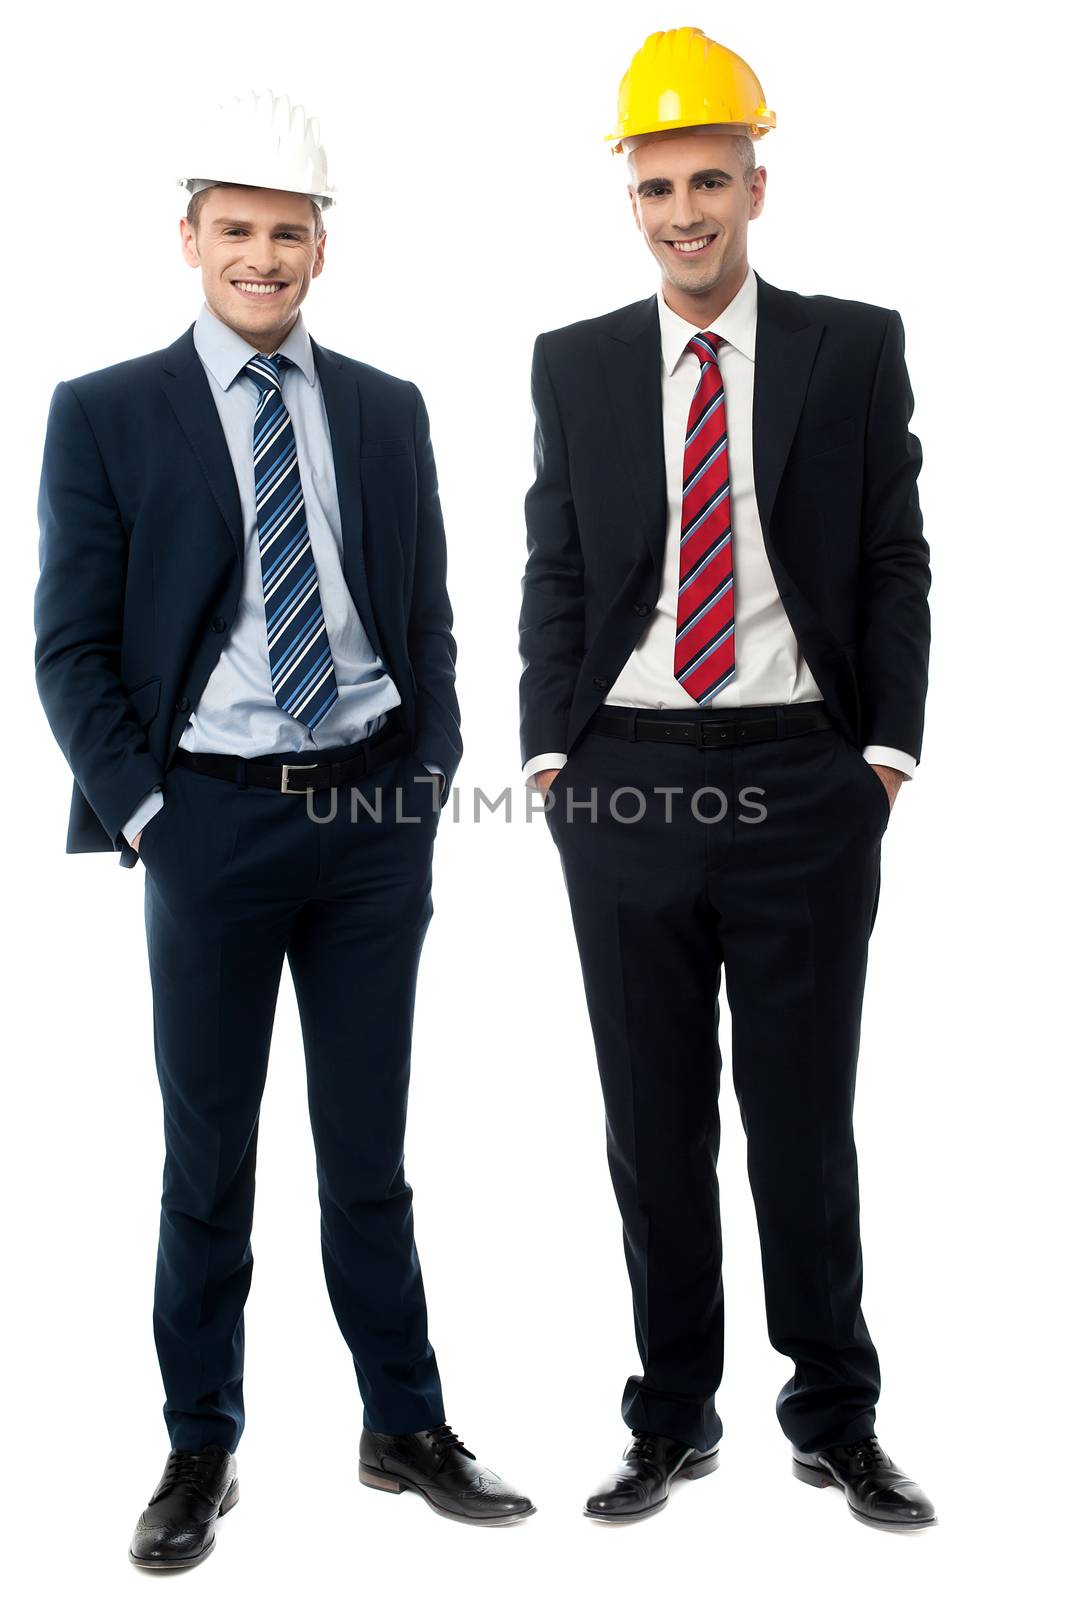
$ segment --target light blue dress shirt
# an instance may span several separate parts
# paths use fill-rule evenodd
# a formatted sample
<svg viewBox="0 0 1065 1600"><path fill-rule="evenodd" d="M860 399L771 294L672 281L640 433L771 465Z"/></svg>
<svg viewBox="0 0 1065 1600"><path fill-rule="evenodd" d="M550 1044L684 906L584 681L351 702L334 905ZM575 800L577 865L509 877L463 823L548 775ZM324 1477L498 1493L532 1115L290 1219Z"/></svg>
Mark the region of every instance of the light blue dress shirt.
<svg viewBox="0 0 1065 1600"><path fill-rule="evenodd" d="M234 468L243 516L245 547L242 591L237 612L223 650L178 742L185 750L254 756L286 751L299 753L353 744L379 731L387 711L401 702L399 692L370 643L346 583L343 568L343 540L327 414L302 311L279 349L294 365L282 369L283 398L292 420L309 532L338 689L338 699L313 731L278 707L272 689L257 534L252 434L259 389L244 368L258 352L203 304L193 332L195 348L206 371ZM165 803L158 787L144 799L122 830L131 841Z"/></svg>

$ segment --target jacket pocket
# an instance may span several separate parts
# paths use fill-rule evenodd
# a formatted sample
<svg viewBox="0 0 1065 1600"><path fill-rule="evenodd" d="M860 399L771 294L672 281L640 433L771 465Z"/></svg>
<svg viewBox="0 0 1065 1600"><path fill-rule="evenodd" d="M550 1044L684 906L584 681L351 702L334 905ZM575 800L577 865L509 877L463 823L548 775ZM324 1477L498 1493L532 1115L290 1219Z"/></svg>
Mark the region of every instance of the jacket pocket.
<svg viewBox="0 0 1065 1600"><path fill-rule="evenodd" d="M796 454L807 460L848 444L854 436L856 420L854 416L846 416L806 428L796 440Z"/></svg>
<svg viewBox="0 0 1065 1600"><path fill-rule="evenodd" d="M161 679L156 677L149 680L135 689L128 692L130 703L139 722L144 726L151 722L158 710Z"/></svg>
<svg viewBox="0 0 1065 1600"><path fill-rule="evenodd" d="M391 455L412 455L410 440L403 438L393 439L363 440L360 449L360 455L362 459Z"/></svg>

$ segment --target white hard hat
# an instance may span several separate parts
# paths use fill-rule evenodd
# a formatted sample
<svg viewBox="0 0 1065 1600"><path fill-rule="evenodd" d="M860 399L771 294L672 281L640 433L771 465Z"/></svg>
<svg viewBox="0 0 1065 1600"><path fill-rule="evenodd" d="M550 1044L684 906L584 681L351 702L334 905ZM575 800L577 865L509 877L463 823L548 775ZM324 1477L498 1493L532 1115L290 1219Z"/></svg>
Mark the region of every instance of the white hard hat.
<svg viewBox="0 0 1065 1600"><path fill-rule="evenodd" d="M191 194L222 183L283 190L306 195L324 209L334 204L336 192L328 180L326 153L321 144L317 119L307 116L302 105L291 106L287 96L276 96L269 90L262 94L250 93L213 107L193 136L187 174L176 181Z"/></svg>

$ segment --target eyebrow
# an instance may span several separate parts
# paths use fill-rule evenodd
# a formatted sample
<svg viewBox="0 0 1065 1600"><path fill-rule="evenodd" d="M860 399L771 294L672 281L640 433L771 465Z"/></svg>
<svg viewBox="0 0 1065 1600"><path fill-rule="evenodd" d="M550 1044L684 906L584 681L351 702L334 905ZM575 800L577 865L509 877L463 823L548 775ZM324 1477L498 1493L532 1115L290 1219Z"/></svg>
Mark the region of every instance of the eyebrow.
<svg viewBox="0 0 1065 1600"><path fill-rule="evenodd" d="M700 182L710 178L721 180L729 183L733 182L733 175L722 169L705 169L691 175L689 179L690 183ZM667 178L659 177L645 179L637 186L637 193L642 195L649 188L662 185L669 186L673 180Z"/></svg>
<svg viewBox="0 0 1065 1600"><path fill-rule="evenodd" d="M231 218L218 218L211 224L215 228L222 228L232 226L237 226L249 229L253 228L254 224L248 220ZM291 222L280 222L273 225L275 229L283 229L287 231L308 234L310 230L306 224Z"/></svg>

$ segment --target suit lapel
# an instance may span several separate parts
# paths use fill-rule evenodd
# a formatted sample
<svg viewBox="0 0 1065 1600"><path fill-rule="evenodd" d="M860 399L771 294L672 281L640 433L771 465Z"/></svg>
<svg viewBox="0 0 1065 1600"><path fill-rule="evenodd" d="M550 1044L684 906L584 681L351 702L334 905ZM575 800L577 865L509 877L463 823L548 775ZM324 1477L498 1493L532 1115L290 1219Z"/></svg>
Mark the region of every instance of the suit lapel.
<svg viewBox="0 0 1065 1600"><path fill-rule="evenodd" d="M192 324L166 351L163 369L168 376L165 393L198 461L235 544L238 561L243 568L244 552L243 521L238 487L225 435L210 388L210 382L195 349Z"/></svg>
<svg viewBox="0 0 1065 1600"><path fill-rule="evenodd" d="M667 516L662 410L660 329L656 295L627 309L609 330L598 330L598 347L605 375L608 406L619 447L618 464L628 475L633 491L633 504L640 528L652 556L657 577L661 575Z"/></svg>
<svg viewBox="0 0 1065 1600"><path fill-rule="evenodd" d="M355 376L338 355L310 339L328 418L342 530L344 571L358 614L378 655L382 653L370 599L365 566L362 498L359 465L361 433L359 387ZM210 388L209 380L195 349L192 324L165 353L166 395L197 459L231 535L242 570L244 560L244 533L239 491L226 439Z"/></svg>
<svg viewBox="0 0 1065 1600"><path fill-rule="evenodd" d="M362 488L359 462L361 451L361 408L360 393L356 375L340 355L319 345L311 338L316 368L322 387L329 428L342 531L343 563L346 579L360 619L377 654L384 659L379 633L371 602L366 566Z"/></svg>
<svg viewBox="0 0 1065 1600"><path fill-rule="evenodd" d="M630 477L636 515L660 580L667 520L661 385L661 338L656 295L625 310L610 329L598 332L598 346L605 374L607 399L620 447L618 460ZM763 533L767 538L779 487L803 405L824 324L804 310L798 298L769 284L755 272L758 297L753 414L753 449L756 496Z"/></svg>
<svg viewBox="0 0 1065 1600"><path fill-rule="evenodd" d="M812 368L824 324L804 310L799 299L767 283L756 273L758 296L753 413L753 451L756 497L763 535L768 538L777 493L806 396Z"/></svg>

